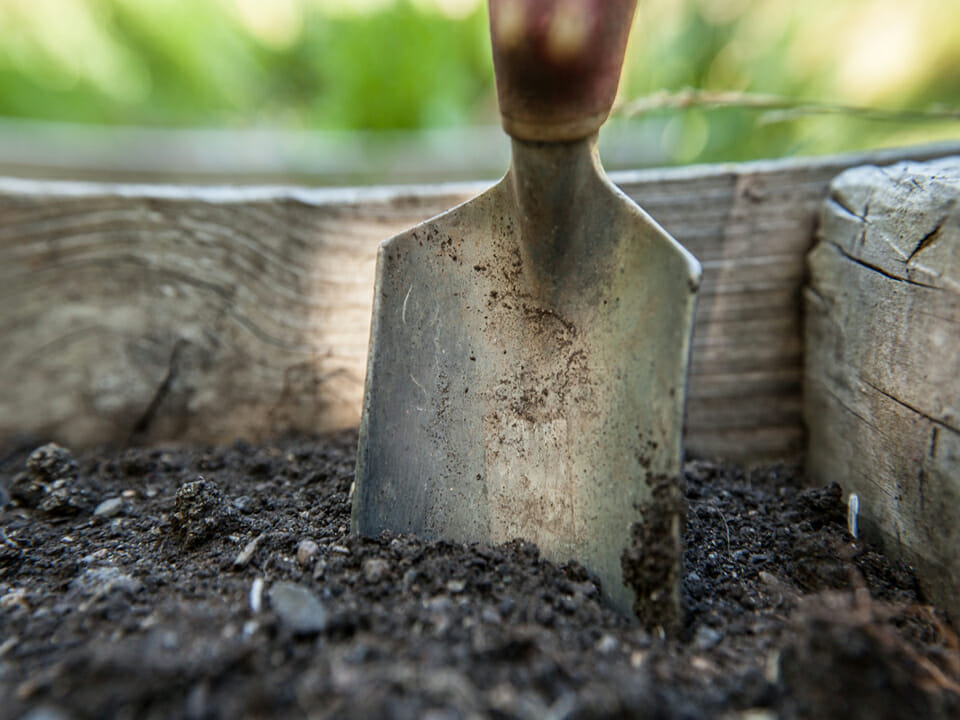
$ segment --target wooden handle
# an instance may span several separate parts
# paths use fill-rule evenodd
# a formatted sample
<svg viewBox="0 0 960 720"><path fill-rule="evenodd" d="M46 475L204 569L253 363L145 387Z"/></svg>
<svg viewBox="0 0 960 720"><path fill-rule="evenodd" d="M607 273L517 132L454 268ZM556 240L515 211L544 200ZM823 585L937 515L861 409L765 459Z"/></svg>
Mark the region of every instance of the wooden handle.
<svg viewBox="0 0 960 720"><path fill-rule="evenodd" d="M505 131L517 140L557 142L577 140L592 134L603 124L614 101L636 0L489 0L491 38L500 110Z"/></svg>

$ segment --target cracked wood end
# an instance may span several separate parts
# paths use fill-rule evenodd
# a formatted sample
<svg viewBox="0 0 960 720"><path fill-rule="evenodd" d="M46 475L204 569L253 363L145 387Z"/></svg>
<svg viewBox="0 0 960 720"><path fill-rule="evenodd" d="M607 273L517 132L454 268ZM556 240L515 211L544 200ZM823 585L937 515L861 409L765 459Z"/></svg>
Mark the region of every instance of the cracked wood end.
<svg viewBox="0 0 960 720"><path fill-rule="evenodd" d="M805 292L806 326L805 416L809 431L808 473L818 482L836 481L859 496L860 520L866 532L882 539L888 550L899 554L916 567L925 593L956 619L960 619L960 426L960 156L926 163L904 163L884 168L869 166L846 171L834 181L823 211L819 242L809 256L810 282Z"/></svg>

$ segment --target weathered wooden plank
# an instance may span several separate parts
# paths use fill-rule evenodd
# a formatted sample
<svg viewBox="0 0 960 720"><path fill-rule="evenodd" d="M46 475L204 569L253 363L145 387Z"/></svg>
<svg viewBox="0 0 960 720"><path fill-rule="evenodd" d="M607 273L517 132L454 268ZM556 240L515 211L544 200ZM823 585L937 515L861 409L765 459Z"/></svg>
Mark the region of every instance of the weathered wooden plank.
<svg viewBox="0 0 960 720"><path fill-rule="evenodd" d="M369 320L376 241L470 195L454 188L445 193L389 192L364 193L152 188L33 184L9 181L0 196L0 334L8 342L0 360L0 436L25 430L57 436L71 443L187 438L204 442L306 429L331 429L357 423Z"/></svg>
<svg viewBox="0 0 960 720"><path fill-rule="evenodd" d="M686 442L691 453L750 459L794 454L803 447L803 431L800 407L803 356L800 290L806 273L803 257L811 246L820 206L831 178L846 168L866 162L886 163L913 156L914 151L904 150L879 155L682 169L668 172L655 179L648 172L616 176L622 187L702 261L704 270L691 363ZM755 385L752 375L763 370L780 373L781 383ZM716 375L743 375L742 381L716 385ZM934 154L949 153L952 148L939 148Z"/></svg>
<svg viewBox="0 0 960 720"><path fill-rule="evenodd" d="M807 328L805 415L810 428L808 471L815 480L839 482L848 492L857 493L865 530L883 539L889 550L902 555L917 567L923 588L932 599L960 618L960 371L960 157L923 164L905 164L887 168L864 167L838 177L825 204L820 242L810 255L811 281L806 294Z"/></svg>
<svg viewBox="0 0 960 720"><path fill-rule="evenodd" d="M364 372L375 253L378 241L476 194L478 185L347 190L276 188L193 188L0 180L0 438L27 431L73 444L159 440L228 441L239 435L254 439L286 431L332 429L357 423ZM802 359L800 291L817 212L830 179L843 168L869 160L888 162L905 157L925 158L960 151L959 146L894 151L876 155L620 173L616 182L700 258L705 267L691 366L686 445L691 453L753 459L798 452L803 445L799 407Z"/></svg>

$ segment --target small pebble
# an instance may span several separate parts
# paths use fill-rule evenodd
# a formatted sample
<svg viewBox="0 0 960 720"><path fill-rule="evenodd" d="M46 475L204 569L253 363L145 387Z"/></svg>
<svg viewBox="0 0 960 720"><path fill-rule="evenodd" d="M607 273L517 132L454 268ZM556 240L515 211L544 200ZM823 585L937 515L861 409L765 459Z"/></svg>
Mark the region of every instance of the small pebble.
<svg viewBox="0 0 960 720"><path fill-rule="evenodd" d="M35 708L20 716L21 720L70 720L71 716L58 708L49 706L44 706Z"/></svg>
<svg viewBox="0 0 960 720"><path fill-rule="evenodd" d="M709 650L717 646L723 638L723 635L718 631L706 625L703 625L698 628L694 638L694 643L700 650Z"/></svg>
<svg viewBox="0 0 960 720"><path fill-rule="evenodd" d="M409 592L415 585L419 577L419 573L416 569L412 568L405 572L402 581L402 587L404 592Z"/></svg>
<svg viewBox="0 0 960 720"><path fill-rule="evenodd" d="M75 486L75 478L56 480L47 487L47 493L37 506L37 510L53 515L66 515L75 514L86 507L86 503L83 497L83 492Z"/></svg>
<svg viewBox="0 0 960 720"><path fill-rule="evenodd" d="M606 632L599 640L596 645L597 651L604 655L609 654L617 650L619 646L619 642L616 637Z"/></svg>
<svg viewBox="0 0 960 720"><path fill-rule="evenodd" d="M439 595L423 602L424 607L433 612L444 614L450 611L454 605L452 601L448 596Z"/></svg>
<svg viewBox="0 0 960 720"><path fill-rule="evenodd" d="M701 673L709 673L717 671L717 666L706 657L702 656L695 656L690 661L691 667Z"/></svg>
<svg viewBox="0 0 960 720"><path fill-rule="evenodd" d="M771 684L776 684L780 682L781 668L780 669L781 654L778 649L773 649L768 652L764 669L764 679Z"/></svg>
<svg viewBox="0 0 960 720"><path fill-rule="evenodd" d="M14 588L0 597L0 610L9 611L18 607L29 608L26 598L26 591L22 588Z"/></svg>
<svg viewBox="0 0 960 720"><path fill-rule="evenodd" d="M251 610L255 614L260 612L262 608L262 601L264 585L264 582L262 578L258 577L253 581L249 595L249 602Z"/></svg>
<svg viewBox="0 0 960 720"><path fill-rule="evenodd" d="M482 612L481 617L484 622L494 625L498 625L502 622L502 618L498 611L491 607L485 607Z"/></svg>
<svg viewBox="0 0 960 720"><path fill-rule="evenodd" d="M178 536L181 543L186 547L195 547L207 541L220 532L228 531L235 522L236 509L227 503L219 487L213 482L198 476L195 480L182 483L175 494L173 512L170 517L171 527Z"/></svg>
<svg viewBox="0 0 960 720"><path fill-rule="evenodd" d="M751 708L740 713L738 717L739 720L777 720L777 715L774 711L764 708Z"/></svg>
<svg viewBox="0 0 960 720"><path fill-rule="evenodd" d="M306 568L313 562L319 551L317 543L309 539L305 539L300 541L297 548L297 560L301 567Z"/></svg>
<svg viewBox="0 0 960 720"><path fill-rule="evenodd" d="M778 578L773 573L762 570L757 574L760 581L771 588L779 588L781 584Z"/></svg>
<svg viewBox="0 0 960 720"><path fill-rule="evenodd" d="M254 508L254 499L246 495L235 498L232 502L233 506L242 513L250 513Z"/></svg>
<svg viewBox="0 0 960 720"><path fill-rule="evenodd" d="M308 588L295 583L283 582L274 584L270 589L269 596L271 606L277 614L282 623L296 634L301 635L315 634L323 631L327 624L327 612L324 606Z"/></svg>
<svg viewBox="0 0 960 720"><path fill-rule="evenodd" d="M55 443L50 443L35 449L28 458L26 463L27 471L36 479L43 482L51 482L62 479L70 479L76 477L78 466L69 449L63 447Z"/></svg>
<svg viewBox="0 0 960 720"><path fill-rule="evenodd" d="M540 624L549 626L553 624L554 620L554 611L550 606L544 605L540 605L535 609L534 616L535 621Z"/></svg>
<svg viewBox="0 0 960 720"><path fill-rule="evenodd" d="M160 641L161 647L169 651L176 650L180 644L180 639L177 633L172 630L161 630Z"/></svg>
<svg viewBox="0 0 960 720"><path fill-rule="evenodd" d="M323 558L319 558L316 562L313 569L313 576L314 580L322 578L325 574L327 566L326 562Z"/></svg>
<svg viewBox="0 0 960 720"><path fill-rule="evenodd" d="M129 596L135 595L144 589L143 582L123 572L114 566L88 568L70 583L84 594L95 596L106 596L115 593L125 594Z"/></svg>
<svg viewBox="0 0 960 720"><path fill-rule="evenodd" d="M858 536L858 518L860 506L858 494L852 492L848 498L848 504L847 521L848 531L855 540Z"/></svg>
<svg viewBox="0 0 960 720"><path fill-rule="evenodd" d="M54 443L50 443L34 450L27 459L25 472L19 473L12 478L7 489L10 497L22 506L36 508L42 512L54 515L67 515L74 514L88 507L84 491L77 482L78 466L69 450Z"/></svg>
<svg viewBox="0 0 960 720"><path fill-rule="evenodd" d="M446 583L446 587L448 591L455 594L463 592L466 587L466 582L461 579L451 579Z"/></svg>
<svg viewBox="0 0 960 720"><path fill-rule="evenodd" d="M124 501L122 497L113 497L100 502L94 511L94 516L109 518L120 514L124 506Z"/></svg>
<svg viewBox="0 0 960 720"><path fill-rule="evenodd" d="M84 556L79 560L83 564L88 565L107 558L109 555L109 550L106 548L100 548L93 553Z"/></svg>
<svg viewBox="0 0 960 720"><path fill-rule="evenodd" d="M245 567L251 560L256 552L260 543L266 535L262 533L261 534L249 541L240 553L236 557L234 561L234 567L239 568Z"/></svg>
<svg viewBox="0 0 960 720"><path fill-rule="evenodd" d="M370 583L378 583L386 576L390 569L390 565L388 561L380 558L369 558L363 562L363 574L366 581Z"/></svg>
<svg viewBox="0 0 960 720"><path fill-rule="evenodd" d="M704 591L704 584L699 574L695 572L691 572L687 576L685 580L686 589L694 599L699 599L703 597Z"/></svg>

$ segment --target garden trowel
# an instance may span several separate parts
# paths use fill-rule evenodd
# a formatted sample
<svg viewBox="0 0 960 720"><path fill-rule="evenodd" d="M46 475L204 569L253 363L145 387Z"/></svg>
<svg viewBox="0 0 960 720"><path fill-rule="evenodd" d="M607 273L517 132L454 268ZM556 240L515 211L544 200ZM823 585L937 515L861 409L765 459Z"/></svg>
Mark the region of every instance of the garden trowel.
<svg viewBox="0 0 960 720"><path fill-rule="evenodd" d="M681 509L677 502L685 386L695 297L701 272L697 261L605 177L597 155L597 133L614 100L635 0L490 0L491 38L503 126L512 139L512 165L503 179L484 194L381 244L379 252L352 519L353 531L372 536L385 529L433 539L498 543L520 538L536 543L546 557L556 561L576 560L600 578L605 596L625 612L635 609L651 624L667 623L675 609Z"/></svg>

